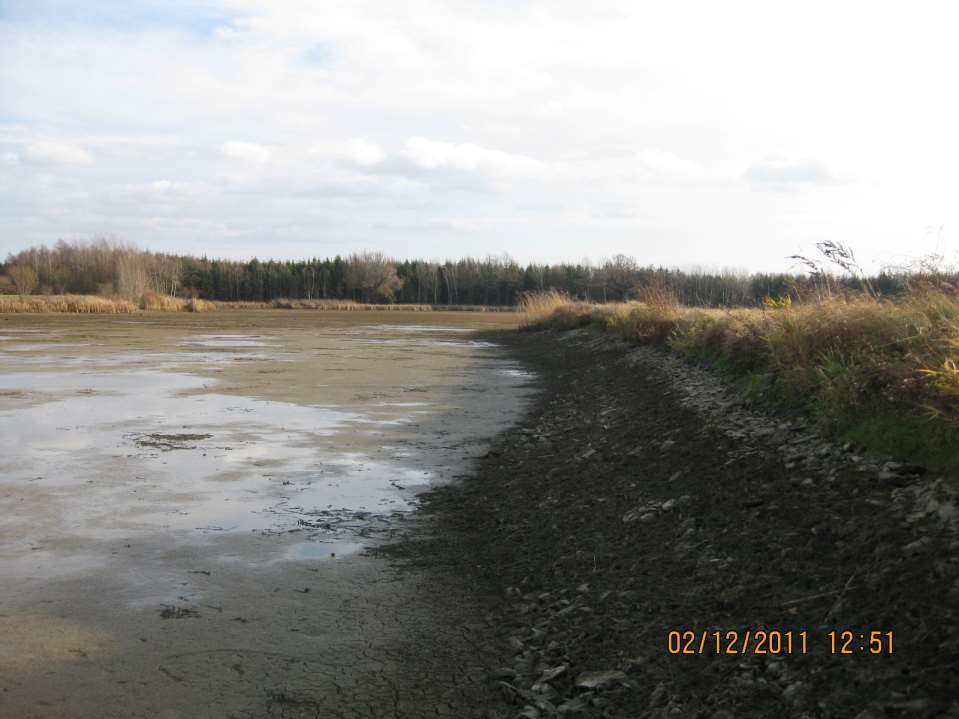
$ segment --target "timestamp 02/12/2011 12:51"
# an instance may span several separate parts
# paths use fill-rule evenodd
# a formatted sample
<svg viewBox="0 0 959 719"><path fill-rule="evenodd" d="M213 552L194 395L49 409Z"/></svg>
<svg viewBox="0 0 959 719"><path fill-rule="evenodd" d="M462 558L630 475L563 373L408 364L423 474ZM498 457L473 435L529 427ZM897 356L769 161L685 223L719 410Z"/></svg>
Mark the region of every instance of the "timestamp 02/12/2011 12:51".
<svg viewBox="0 0 959 719"><path fill-rule="evenodd" d="M779 630L757 629L749 630L719 629L675 629L667 633L666 649L670 655L743 655L747 654L800 655L812 653L814 644L819 644L814 638L816 634L808 630ZM841 656L866 655L892 655L894 646L894 633L890 630L877 630L861 631L846 629L835 629L818 635L824 640L823 645L829 654Z"/></svg>

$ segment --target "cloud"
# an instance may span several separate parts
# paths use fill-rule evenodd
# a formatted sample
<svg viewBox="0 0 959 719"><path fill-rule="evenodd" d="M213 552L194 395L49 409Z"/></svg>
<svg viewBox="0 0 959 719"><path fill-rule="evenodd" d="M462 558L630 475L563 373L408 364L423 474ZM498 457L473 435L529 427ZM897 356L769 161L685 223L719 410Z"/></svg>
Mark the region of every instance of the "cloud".
<svg viewBox="0 0 959 719"><path fill-rule="evenodd" d="M317 144L310 151L311 156L330 158L352 165L364 168L372 167L381 163L386 159L386 153L377 145L360 138L352 138L338 145Z"/></svg>
<svg viewBox="0 0 959 719"><path fill-rule="evenodd" d="M391 231L399 231L415 233L428 232L448 233L452 232L459 233L471 233L479 231L480 224L472 220L452 218L448 219L427 219L422 221L400 222L377 222L372 225L373 229Z"/></svg>
<svg viewBox="0 0 959 719"><path fill-rule="evenodd" d="M269 147L255 143L240 141L227 141L221 147L221 152L224 156L234 159L257 164L266 164L272 159L272 151Z"/></svg>
<svg viewBox="0 0 959 719"><path fill-rule="evenodd" d="M385 154L377 145L358 138L354 138L346 142L343 149L344 158L356 164L362 166L370 166L375 165L383 161Z"/></svg>
<svg viewBox="0 0 959 719"><path fill-rule="evenodd" d="M41 140L29 143L25 149L26 157L36 161L79 166L94 164L95 158L90 152L78 146L47 140Z"/></svg>
<svg viewBox="0 0 959 719"><path fill-rule="evenodd" d="M544 177L550 174L548 165L529 156L485 148L471 143L455 144L417 136L409 139L405 144L404 157L421 170L449 170L486 175L495 178L527 178Z"/></svg>
<svg viewBox="0 0 959 719"><path fill-rule="evenodd" d="M205 189L201 184L161 179L146 183L135 183L127 184L125 189L128 194L156 199L179 200L201 194Z"/></svg>
<svg viewBox="0 0 959 719"><path fill-rule="evenodd" d="M779 157L772 157L755 163L748 167L743 176L745 180L753 185L783 191L795 190L805 186L820 186L834 184L839 180L821 163L809 160L791 160Z"/></svg>
<svg viewBox="0 0 959 719"><path fill-rule="evenodd" d="M649 148L639 151L636 155L636 172L640 178L656 181L667 181L683 183L695 183L719 180L720 178L698 163L688 160L668 151L656 148Z"/></svg>

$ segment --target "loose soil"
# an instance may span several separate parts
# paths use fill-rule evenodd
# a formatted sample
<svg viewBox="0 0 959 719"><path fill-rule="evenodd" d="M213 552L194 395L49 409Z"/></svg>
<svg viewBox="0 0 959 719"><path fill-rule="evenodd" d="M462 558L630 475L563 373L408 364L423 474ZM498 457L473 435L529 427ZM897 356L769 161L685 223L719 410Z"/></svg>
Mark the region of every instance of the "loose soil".
<svg viewBox="0 0 959 719"><path fill-rule="evenodd" d="M430 535L388 549L409 564L464 577L497 629L500 666L488 678L501 693L499 706L489 705L485 716L720 717L959 717L955 674L959 660L959 565L954 494L933 472L858 455L855 447L829 444L801 419L774 417L748 405L714 378L659 352L577 331L565 334L504 333L494 338L539 374L542 392L519 428L500 435L470 480L431 492L425 499ZM808 632L808 654L722 654L670 655L666 641L670 630L698 632L722 630ZM853 655L832 654L828 631L854 631ZM868 639L871 631L893 632L893 653L869 654Z"/></svg>

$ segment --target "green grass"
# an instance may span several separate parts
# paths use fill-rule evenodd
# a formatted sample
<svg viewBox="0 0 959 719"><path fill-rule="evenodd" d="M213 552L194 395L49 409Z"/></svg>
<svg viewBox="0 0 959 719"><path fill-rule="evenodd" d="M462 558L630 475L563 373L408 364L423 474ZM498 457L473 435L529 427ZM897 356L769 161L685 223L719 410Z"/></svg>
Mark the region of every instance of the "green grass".
<svg viewBox="0 0 959 719"><path fill-rule="evenodd" d="M959 433L942 426L931 426L932 420L916 416L906 417L888 414L863 413L849 418L845 427L841 429L839 436L862 446L869 451L920 464L941 467L955 475L959 472ZM935 439L929 435L944 431L948 433Z"/></svg>

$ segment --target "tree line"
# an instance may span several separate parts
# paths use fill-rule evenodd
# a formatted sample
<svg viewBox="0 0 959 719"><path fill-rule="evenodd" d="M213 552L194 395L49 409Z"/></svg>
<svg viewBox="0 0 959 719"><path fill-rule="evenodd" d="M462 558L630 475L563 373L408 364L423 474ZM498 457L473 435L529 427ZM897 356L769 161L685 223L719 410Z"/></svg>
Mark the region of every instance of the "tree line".
<svg viewBox="0 0 959 719"><path fill-rule="evenodd" d="M394 259L378 252L361 252L342 257L285 261L255 259L240 261L151 252L107 238L83 242L58 241L55 245L35 247L10 255L0 267L0 275L7 277L0 290L20 293L117 295L137 300L146 292L223 301L270 301L276 299L349 299L371 303L508 306L516 304L526 291L559 290L574 298L601 303L640 298L651 291L669 294L675 301L692 306L753 306L770 297L800 300L821 295L825 286L829 291L858 291L867 286L875 294L896 295L910 291L918 276L906 271L886 271L868 278L855 273L832 277L824 273L760 273L689 271L640 264L635 258L620 254L597 263L520 264L506 256L440 261ZM936 282L948 288L959 286L959 274L936 273Z"/></svg>

